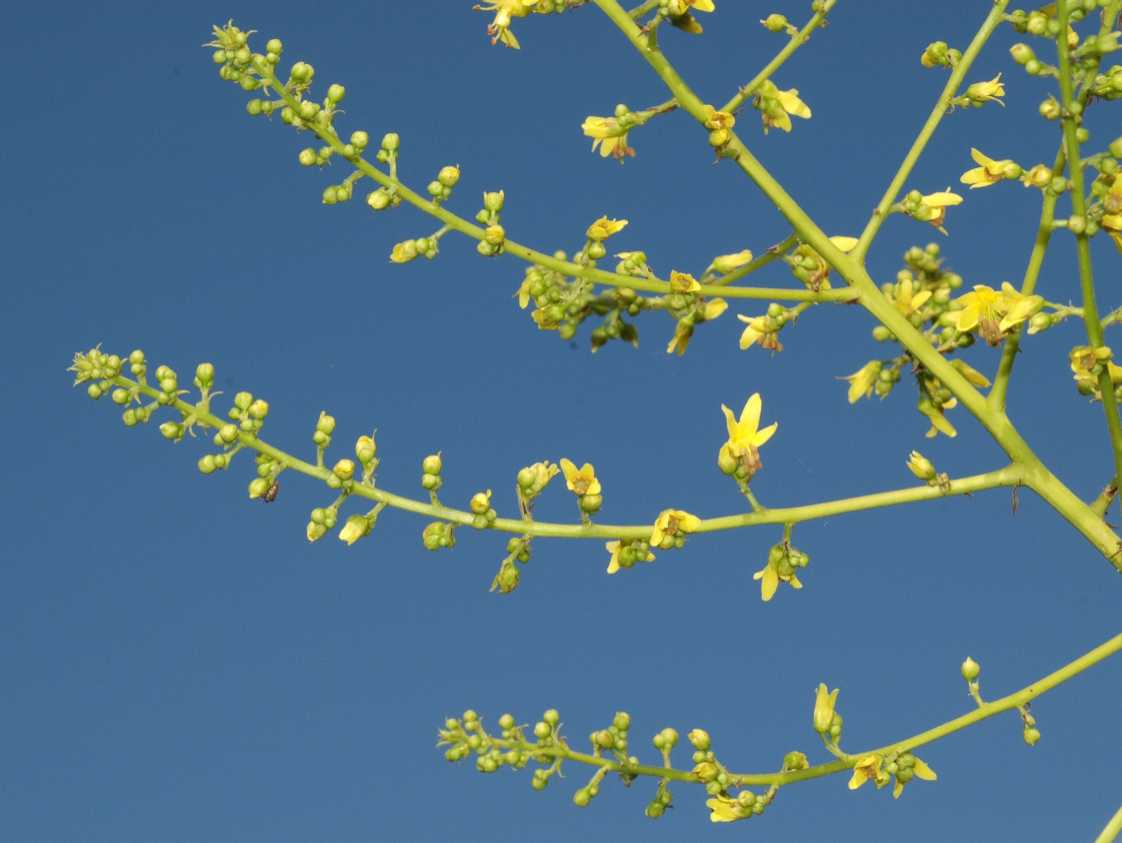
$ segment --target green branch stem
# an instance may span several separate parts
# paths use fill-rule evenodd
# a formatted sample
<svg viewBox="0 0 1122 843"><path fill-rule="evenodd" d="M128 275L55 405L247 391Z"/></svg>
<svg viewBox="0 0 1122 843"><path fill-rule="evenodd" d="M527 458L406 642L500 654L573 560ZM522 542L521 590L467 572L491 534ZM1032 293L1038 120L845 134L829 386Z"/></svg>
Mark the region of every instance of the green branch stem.
<svg viewBox="0 0 1122 843"><path fill-rule="evenodd" d="M989 406L986 398L924 337L880 290L860 260L839 250L799 205L752 154L734 130L730 132L726 152L783 215L803 242L808 244L859 293L858 302L892 332L899 342L971 412L1011 459L1025 468L1025 484L1034 490L1091 543L1117 570L1122 571L1122 542L1110 527L1044 465L1004 413ZM592 0L607 17L617 26L676 98L683 110L704 126L710 112L658 48L652 46L616 0ZM979 34L993 30L1008 0L997 0ZM967 50L956 71L966 66L976 51Z"/></svg>
<svg viewBox="0 0 1122 843"><path fill-rule="evenodd" d="M312 124L309 129L360 172L383 187L391 189L405 201L441 222L450 229L477 241L484 240L485 229L418 194L392 175L386 173L360 156L346 156L344 143L332 129ZM639 277L624 275L560 259L507 238L502 250L530 263L554 270L568 276L581 278L598 284L666 294L671 291L669 282L656 277ZM702 285L698 292L702 295L732 298L827 302L853 301L857 294L844 289L815 292L803 289L748 287L725 287ZM291 108L298 109L300 100L270 71L263 77L270 88Z"/></svg>
<svg viewBox="0 0 1122 843"><path fill-rule="evenodd" d="M1100 833L1095 839L1094 843L1113 843L1122 831L1122 807L1120 807Z"/></svg>
<svg viewBox="0 0 1122 843"><path fill-rule="evenodd" d="M822 9L814 14L803 28L791 36L787 44L747 83L739 89L738 93L722 106L720 110L731 113L739 109L746 99L751 96L762 83L770 78L795 52L809 40L814 31L826 24L828 14L835 4L836 0L824 4Z"/></svg>
<svg viewBox="0 0 1122 843"><path fill-rule="evenodd" d="M1052 234L1055 208L1060 195L1048 188L1044 193L1040 218L1032 249L1022 282L1020 291L1025 297L1033 294ZM1004 348L988 399L989 404L996 410L1004 412L1005 408L1009 381L1019 349L1024 325L1017 325L1014 331L1006 337ZM1052 168L1053 179L1062 174L1065 160L1062 144Z"/></svg>
<svg viewBox="0 0 1122 843"><path fill-rule="evenodd" d="M987 719L1021 707L1122 650L1122 634L1118 634L1055 671L1008 695L979 705L969 712L896 742L853 753L846 753L844 758L800 770L752 773L729 773L730 787L773 785L780 786L827 776L851 769L858 760L869 755L883 755L911 751L946 737ZM647 776L685 782L699 782L692 771L660 766L624 764L614 759L576 751L564 743L547 745L497 738L491 738L501 748L524 750L541 758L561 759L589 765L630 776Z"/></svg>
<svg viewBox="0 0 1122 843"><path fill-rule="evenodd" d="M1072 215L1083 220L1086 216L1085 188L1078 135L1079 115L1073 108L1075 101L1073 90L1069 48L1066 37L1069 11L1066 3L1057 3L1057 17L1061 34L1056 40L1058 56L1063 135L1071 186ZM1097 349L1104 346L1102 325L1099 320L1089 240L1083 227L1075 232L1082 301L1082 312L1090 347ZM1122 421L1108 367L1104 366L1099 376L1099 385L1109 435L1115 470L1115 486L1122 482ZM1114 2L1111 9L1104 10L1104 24L1117 14L1118 3Z"/></svg>
<svg viewBox="0 0 1122 843"><path fill-rule="evenodd" d="M1024 482L1026 474L1021 466L1011 465L997 470L953 480L946 486L925 485L791 507L761 508L757 511L703 519L695 532L704 533L771 524L795 524L865 510L971 494L993 488L1015 486ZM653 524L625 525L544 522L519 518L497 518L490 529L522 535L562 538L598 539L648 539ZM395 494L376 486L355 482L348 494L361 497L398 509L470 527L475 516L471 512ZM326 482L333 475L330 468L302 460L268 443L251 433L239 432L238 447L266 454L287 469ZM198 404L176 399L170 406L204 426L216 429L229 422ZM157 389L119 374L112 382L116 385L156 399L162 394Z"/></svg>
<svg viewBox="0 0 1122 843"><path fill-rule="evenodd" d="M859 261L863 261L880 227L888 217L889 211L942 119L948 113L952 101L971 66L990 37L1002 21L1004 11L1010 0L997 0L969 45L952 71L948 80L928 117L866 225L852 254Z"/></svg>

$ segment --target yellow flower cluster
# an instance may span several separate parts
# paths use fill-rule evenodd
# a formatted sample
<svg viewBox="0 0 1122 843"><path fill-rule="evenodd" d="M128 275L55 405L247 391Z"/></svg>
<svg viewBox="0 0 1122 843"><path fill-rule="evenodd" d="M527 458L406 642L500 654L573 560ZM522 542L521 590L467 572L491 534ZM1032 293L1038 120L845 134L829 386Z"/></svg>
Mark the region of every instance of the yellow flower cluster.
<svg viewBox="0 0 1122 843"><path fill-rule="evenodd" d="M792 128L791 116L808 119L812 116L811 109L799 98L797 89L781 90L770 80L765 80L756 91L754 98L754 106L760 111L765 133L772 127L778 128L785 132L790 132Z"/></svg>

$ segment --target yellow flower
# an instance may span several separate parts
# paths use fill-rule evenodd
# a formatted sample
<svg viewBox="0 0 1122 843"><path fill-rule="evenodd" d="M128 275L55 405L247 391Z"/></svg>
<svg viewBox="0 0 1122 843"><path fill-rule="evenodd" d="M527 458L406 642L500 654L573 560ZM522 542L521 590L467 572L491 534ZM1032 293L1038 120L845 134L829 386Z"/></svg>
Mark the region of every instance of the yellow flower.
<svg viewBox="0 0 1122 843"><path fill-rule="evenodd" d="M1006 312L998 326L1000 331L1004 332L1020 324L1040 311L1044 305L1044 298L1038 295L1025 296L1008 282L1002 282L1001 307Z"/></svg>
<svg viewBox="0 0 1122 843"><path fill-rule="evenodd" d="M730 129L735 125L736 121L735 115L731 113L715 109L710 105L706 105L707 116L704 122L705 127L712 130L723 129Z"/></svg>
<svg viewBox="0 0 1122 843"><path fill-rule="evenodd" d="M914 777L927 781L937 781L937 775L927 764L917 757L906 752L897 759L898 771L896 775L896 780L893 790L893 798L897 800L903 791L905 784Z"/></svg>
<svg viewBox="0 0 1122 843"><path fill-rule="evenodd" d="M681 510L671 509L666 509L659 514L653 527L649 542L650 546L670 547L674 545L675 538L695 531L701 524L701 519L694 515Z"/></svg>
<svg viewBox="0 0 1122 843"><path fill-rule="evenodd" d="M862 368L845 378L850 384L847 395L849 404L854 404L863 397L869 397L872 393L882 367L882 362L878 360L872 360L865 364Z"/></svg>
<svg viewBox="0 0 1122 843"><path fill-rule="evenodd" d="M492 44L500 42L511 48L520 49L519 43L509 28L513 17L526 17L539 0L490 0L490 2L472 7L476 10L496 13L492 23L488 25L487 30L492 37Z"/></svg>
<svg viewBox="0 0 1122 843"><path fill-rule="evenodd" d="M672 270L670 276L669 284L672 292L687 293L697 292L701 286L697 280L689 273L684 273Z"/></svg>
<svg viewBox="0 0 1122 843"><path fill-rule="evenodd" d="M738 801L727 796L719 795L706 801L706 806L711 810L710 821L716 823L733 822L745 818L745 814Z"/></svg>
<svg viewBox="0 0 1122 843"><path fill-rule="evenodd" d="M930 291L926 290L915 292L915 284L910 276L899 283L895 289L894 302L897 308L903 315L908 316L920 309L932 295Z"/></svg>
<svg viewBox="0 0 1122 843"><path fill-rule="evenodd" d="M971 148L971 157L980 166L967 171L959 178L961 182L968 185L973 189L989 186L1007 178L1018 178L1021 174L1021 168L1010 159L996 160L990 158L976 148Z"/></svg>
<svg viewBox="0 0 1122 843"><path fill-rule="evenodd" d="M867 781L873 780L879 789L887 783L888 775L881 770L881 756L874 754L863 757L857 761L853 769L853 774L848 784L849 790L854 790L860 787Z"/></svg>
<svg viewBox="0 0 1122 843"><path fill-rule="evenodd" d="M594 467L589 463L585 463L579 470L571 460L563 458L558 462L564 475L567 487L570 491L579 496L590 495L600 495L602 491L600 481L596 478Z"/></svg>
<svg viewBox="0 0 1122 843"><path fill-rule="evenodd" d="M957 431L944 414L944 409L949 409L956 405L957 401L953 399L942 407L937 407L926 400L921 401L918 407L919 411L927 417L931 424L931 428L924 434L928 438L934 438L940 432L951 438L957 437Z"/></svg>
<svg viewBox="0 0 1122 843"><path fill-rule="evenodd" d="M992 335L1000 315L1001 295L988 285L975 285L973 291L965 294L955 301L959 308L956 314L955 328L961 332L968 332L981 325L983 336Z"/></svg>
<svg viewBox="0 0 1122 843"><path fill-rule="evenodd" d="M790 116L808 119L812 116L811 109L799 98L797 89L781 90L770 80L766 80L758 87L754 100L754 105L761 113L765 135L770 127L776 127L785 132L790 132L792 128Z"/></svg>
<svg viewBox="0 0 1122 843"><path fill-rule="evenodd" d="M725 416L728 434L727 447L736 456L751 453L766 443L774 434L778 426L777 422L760 429L759 424L762 408L762 400L759 393L754 393L747 399L738 419L728 407L722 404L721 408Z"/></svg>
<svg viewBox="0 0 1122 843"><path fill-rule="evenodd" d="M992 80L970 84L966 91L966 97L977 104L991 101L996 102L1000 105L1004 105L1000 98L1005 94L1004 86L1000 80L1002 74L998 73Z"/></svg>
<svg viewBox="0 0 1122 843"><path fill-rule="evenodd" d="M629 129L622 126L617 118L611 117L587 116L581 127L583 132L587 136L593 138L592 150L595 151L599 146L600 156L605 157L611 156L619 159L635 155L635 150L627 145L627 137Z"/></svg>
<svg viewBox="0 0 1122 843"><path fill-rule="evenodd" d="M813 712L813 724L816 732L823 733L828 731L834 718L836 702L840 689L829 690L826 684L820 683L817 689L815 705Z"/></svg>
<svg viewBox="0 0 1122 843"><path fill-rule="evenodd" d="M706 271L706 273L711 271L721 274L728 274L743 266L751 262L753 258L753 253L749 250L743 250L736 253L722 255L715 257Z"/></svg>
<svg viewBox="0 0 1122 843"><path fill-rule="evenodd" d="M598 242L606 239L619 232L628 225L628 220L613 220L603 216L594 221L586 231L586 235L589 240Z"/></svg>
<svg viewBox="0 0 1122 843"><path fill-rule="evenodd" d="M1108 233L1118 250L1122 253L1122 173L1115 175L1111 187L1103 200L1103 206L1107 213L1102 218L1100 223L1102 228Z"/></svg>
<svg viewBox="0 0 1122 843"><path fill-rule="evenodd" d="M667 13L672 24L676 27L692 34L700 34L703 30L702 26L690 15L690 11L709 12L715 11L713 0L669 0L667 7Z"/></svg>
<svg viewBox="0 0 1122 843"><path fill-rule="evenodd" d="M948 190L922 195L917 199L917 206L910 213L915 219L929 223L943 234L947 233L943 225L946 215L946 208L961 204L964 198Z"/></svg>
<svg viewBox="0 0 1122 843"><path fill-rule="evenodd" d="M762 348L766 348L775 351L782 351L782 345L778 340L778 333L770 329L771 325L767 316L749 317L738 314L736 318L747 325L739 338L739 348L744 351L758 342Z"/></svg>

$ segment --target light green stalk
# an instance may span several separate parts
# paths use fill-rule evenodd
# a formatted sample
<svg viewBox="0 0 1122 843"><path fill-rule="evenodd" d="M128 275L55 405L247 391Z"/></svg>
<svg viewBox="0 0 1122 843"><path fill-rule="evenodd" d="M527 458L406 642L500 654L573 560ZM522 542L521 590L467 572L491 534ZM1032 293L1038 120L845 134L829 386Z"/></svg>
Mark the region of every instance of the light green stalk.
<svg viewBox="0 0 1122 843"><path fill-rule="evenodd" d="M815 249L859 294L858 300L927 370L937 377L989 432L1009 457L1026 469L1025 483L1039 494L1117 568L1122 572L1122 540L1040 461L1003 411L992 408L981 394L930 343L882 293L860 260L839 250L748 149L734 131L727 145L728 153L788 221L801 239ZM616 0L592 0L623 33L673 94L681 108L703 125L711 113L673 67L663 53L647 39ZM1008 0L997 0L980 32L993 32L994 14L1001 15ZM967 50L955 71L965 71L977 50ZM911 167L907 157L902 168Z"/></svg>

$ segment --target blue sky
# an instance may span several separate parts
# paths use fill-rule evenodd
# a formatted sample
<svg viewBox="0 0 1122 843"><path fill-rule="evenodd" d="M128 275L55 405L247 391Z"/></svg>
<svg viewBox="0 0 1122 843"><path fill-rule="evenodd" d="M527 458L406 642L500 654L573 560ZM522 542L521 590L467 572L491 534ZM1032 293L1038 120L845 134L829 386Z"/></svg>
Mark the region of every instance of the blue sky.
<svg viewBox="0 0 1122 843"><path fill-rule="evenodd" d="M1005 695L1117 633L1118 575L1027 491L1015 518L1005 491L800 525L794 542L812 555L803 590L762 605L752 576L781 532L769 527L702 537L646 566L609 579L601 543L539 542L516 595L488 594L504 539L462 531L454 553L428 554L419 543L424 521L391 510L358 546L304 541L307 511L331 499L315 482L287 475L272 507L245 500L251 463L205 478L194 467L207 442L166 443L153 426L126 431L113 404L89 402L64 373L73 352L97 344L123 355L136 346L185 374L210 359L227 394L247 388L273 405L264 438L305 457L321 409L339 418L334 457L376 426L385 488L418 495L421 457L441 449L449 503L488 487L508 515L517 468L540 459L592 460L605 486L604 520L643 523L670 505L708 516L740 511L745 502L712 463L725 431L719 407L763 393L765 420L781 424L753 486L765 504L791 505L908 485L905 456L917 446L952 476L1000 467L1003 455L960 410L958 439L928 441L906 384L886 401L846 405L843 377L879 353L868 315L853 307L817 307L785 334L782 354L736 350L738 307L698 333L683 359L663 353L673 325L660 313L640 320L641 348L612 345L596 355L538 330L512 297L523 272L515 259L482 260L469 242L448 236L437 261L391 266L391 245L434 228L407 207L375 218L360 202L325 208L319 193L345 171L305 171L295 160L305 142L281 123L246 117L242 92L218 80L203 43L212 24L232 17L349 89L341 128L402 135L401 175L420 188L446 163L463 167L452 209L471 217L481 190L505 189L507 232L544 250L579 247L585 226L603 213L632 223L611 245L647 251L655 268L701 271L715 254L774 244L788 230L731 165L715 166L702 137L682 114L659 119L632 137L640 155L621 167L589 153L582 118L664 100L660 84L595 8L517 22L521 52L491 46L470 3L207 2L22 5L10 12L0 42L19 83L10 90L0 221L8 237L4 307L6 482L0 717L3 721L2 838L13 840L678 840L733 833L769 840L1091 840L1119 802L1119 664L1107 662L1034 704L1044 738L1030 751L1014 714L993 719L923 750L940 781L910 787L900 802L834 777L789 788L763 818L735 828L710 827L700 788L675 787L676 808L656 823L641 815L654 784L607 782L589 809L569 803L586 772L572 767L542 795L531 791L529 771L483 776L433 750L437 724L468 707L529 722L556 706L574 741L629 710L637 748L664 726L707 728L722 759L737 771L774 769L793 748L825 761L809 722L817 682L840 688L848 748L894 740L970 710L957 666L968 653L983 664L983 694ZM869 1L839 4L830 25L777 75L815 110L789 134L758 132L748 111L741 122L748 145L831 234L858 231L944 82L917 59L931 39L964 46L990 4ZM1101 409L1074 393L1065 354L1084 337L1075 322L1027 342L1010 394L1010 415L1074 491L1092 497L1109 477ZM1013 184L975 192L948 219L949 238L903 217L890 220L869 258L874 277L891 280L907 247L935 240L968 284L1020 279L1039 211L1037 195ZM1009 61L1013 32L1001 29L970 78L1006 77L1007 106L950 114L908 185L929 192L957 182L973 146L1029 164L1053 159L1057 137L1035 112L1048 89ZM702 39L667 32L663 45L705 100L722 101L780 46L756 21L772 10L803 21L808 3L720 3ZM1051 300L1078 298L1070 241L1058 236L1040 282ZM1115 308L1118 255L1096 242L1103 307ZM571 519L572 500L556 488L539 505L541 518ZM1101 149L1118 120L1106 109L1088 124ZM983 347L968 358L988 372L997 356ZM777 265L759 283L797 283Z"/></svg>

